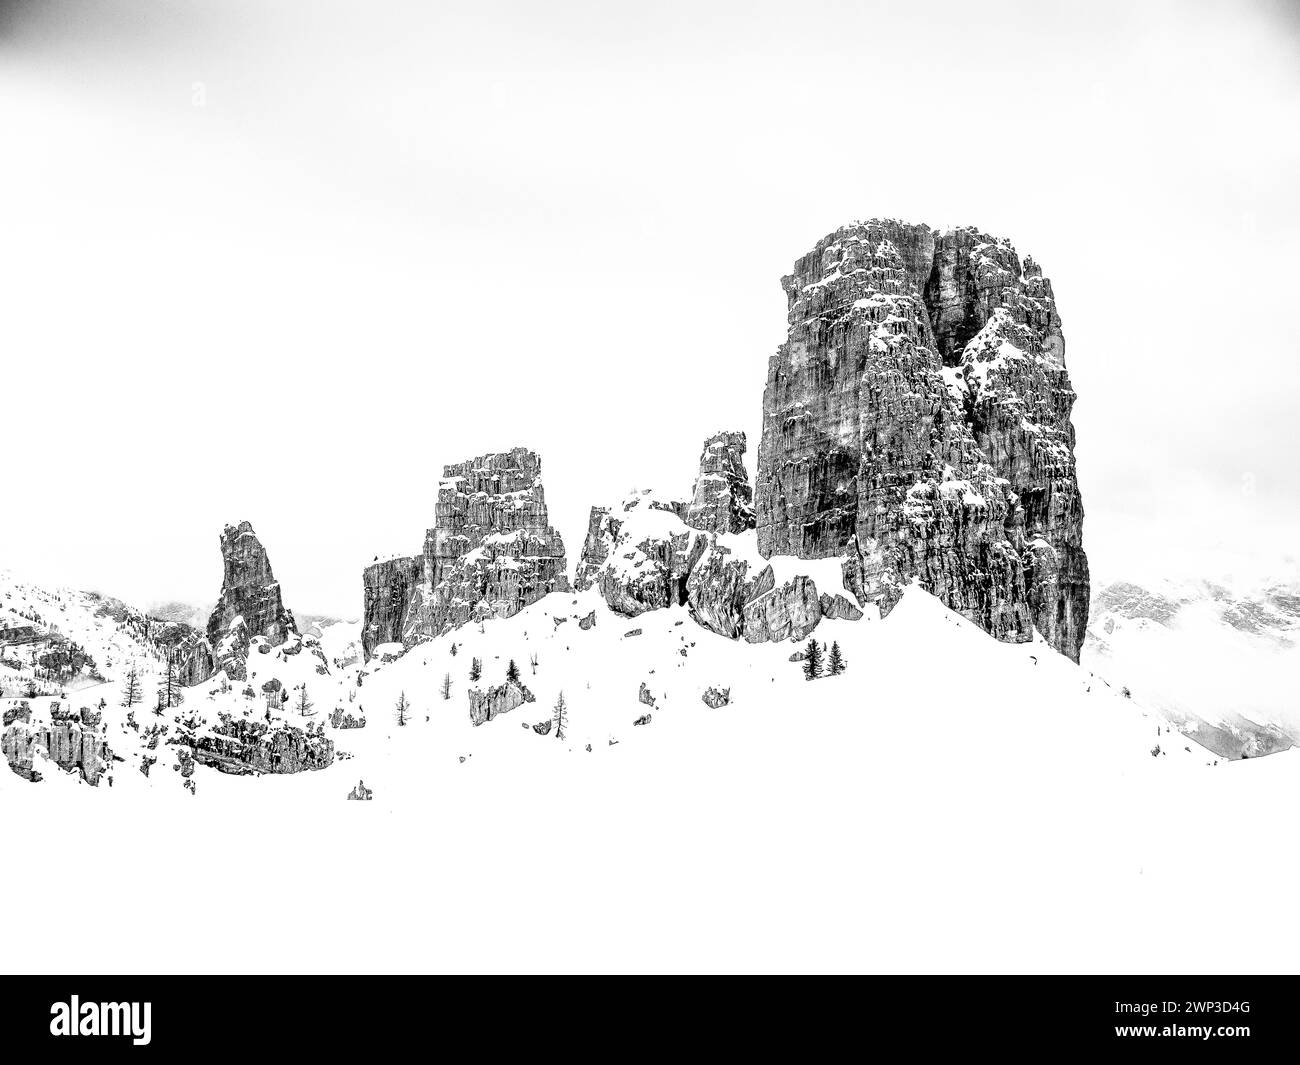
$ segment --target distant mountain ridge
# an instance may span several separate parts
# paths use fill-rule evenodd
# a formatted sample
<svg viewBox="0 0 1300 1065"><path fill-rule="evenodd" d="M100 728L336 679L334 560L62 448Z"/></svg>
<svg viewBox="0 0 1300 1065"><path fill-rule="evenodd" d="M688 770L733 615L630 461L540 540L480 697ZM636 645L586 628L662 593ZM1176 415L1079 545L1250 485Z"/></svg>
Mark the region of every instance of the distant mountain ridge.
<svg viewBox="0 0 1300 1065"><path fill-rule="evenodd" d="M1245 577L1226 575L1115 580L1100 586L1095 594L1085 650L1086 661L1113 684L1123 684L1209 748L1226 757L1256 757L1300 744L1300 702L1296 696L1295 678L1300 677L1300 575L1289 560L1282 560L1268 573Z"/></svg>

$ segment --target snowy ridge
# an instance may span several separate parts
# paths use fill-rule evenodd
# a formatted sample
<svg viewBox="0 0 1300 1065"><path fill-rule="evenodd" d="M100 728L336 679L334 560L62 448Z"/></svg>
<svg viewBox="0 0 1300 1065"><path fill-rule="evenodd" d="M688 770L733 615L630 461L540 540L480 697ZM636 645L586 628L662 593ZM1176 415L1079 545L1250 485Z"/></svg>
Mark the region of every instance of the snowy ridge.
<svg viewBox="0 0 1300 1065"><path fill-rule="evenodd" d="M808 683L788 643L755 645L725 639L692 624L679 611L656 610L631 620L612 615L597 592L550 595L511 618L464 627L402 653L395 644L363 666L356 652L356 624L340 623L277 648L253 639L247 684L230 684L222 675L186 691L183 703L156 717L150 708L153 688L161 682L161 662L78 592L62 603L68 629L112 663L112 677L70 695L69 705L97 707L102 697L107 743L117 757L92 801L116 802L122 794L169 791L189 780L197 802L260 802L265 794L300 802L340 801L360 778L382 804L421 801L422 794L490 763L492 773L549 774L552 763L614 759L649 765L680 745L684 756L699 742L753 745L753 732L770 733L778 747L797 714L797 731L862 744L864 758L878 757L899 741L885 738L901 729L910 758L930 759L957 748L976 765L1009 765L1030 754L1068 763L1094 758L1118 772L1206 772L1215 759L1178 737L1163 738L1164 720L1041 645L1000 646L920 590L909 592L888 620L824 621L817 638L840 646L849 670ZM231 718L257 724L270 712L277 727L296 727L327 736L338 754L327 766L291 776L234 776L201 768L186 774L185 746L174 742L180 731L208 736ZM536 700L475 728L468 715L468 691L502 682L512 659ZM121 675L132 665L140 669L147 698L131 710L120 705ZM565 739L540 736L531 726L551 720L561 690L568 706ZM140 725L168 727L156 746L145 746L129 721L131 714ZM33 589L5 588L20 603L60 604ZM711 710L701 698L710 688L730 692L729 704ZM46 777L68 787L80 782L75 775L47 765ZM936 673L924 648L943 646L945 669ZM34 787L13 774L3 773L0 791ZM367 720L364 729L334 726L344 714ZM751 549L750 534L723 538L736 548ZM909 710L925 689L923 717ZM38 717L53 698L31 700ZM400 725L395 708L404 700L409 709ZM638 696L643 683L653 699L652 707ZM1008 701L1003 693L1014 688L1026 696ZM268 690L286 693L269 707ZM482 679L470 679L477 658Z"/></svg>

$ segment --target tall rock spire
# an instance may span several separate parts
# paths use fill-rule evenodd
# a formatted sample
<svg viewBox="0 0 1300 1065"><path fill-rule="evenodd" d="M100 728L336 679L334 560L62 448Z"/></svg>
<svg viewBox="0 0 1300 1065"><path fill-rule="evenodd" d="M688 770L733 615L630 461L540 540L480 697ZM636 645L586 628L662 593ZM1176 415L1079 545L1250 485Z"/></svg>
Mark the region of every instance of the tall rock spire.
<svg viewBox="0 0 1300 1065"><path fill-rule="evenodd" d="M719 432L705 441L692 500L681 508L682 520L690 527L704 531L727 534L744 532L754 527L752 492L743 458L747 444L745 432Z"/></svg>
<svg viewBox="0 0 1300 1065"><path fill-rule="evenodd" d="M249 640L263 636L271 646L277 646L298 633L293 615L284 607L279 583L274 577L268 557L249 522L244 521L235 526L226 526L220 539L223 564L223 582L220 597L207 622L207 638L216 655L218 668L224 668L231 678L244 679Z"/></svg>
<svg viewBox="0 0 1300 1065"><path fill-rule="evenodd" d="M862 602L875 600L886 613L906 581L913 579L1001 640L1027 641L1036 627L1060 652L1077 661L1087 620L1088 580L1070 415L1074 397L1064 365L1064 342L1050 284L1031 260L1022 266L1011 244L969 228L937 233L926 226L878 220L847 226L824 238L783 280L789 304L787 340L769 361L755 499L759 549L764 555L789 554L807 558L845 556L846 582Z"/></svg>

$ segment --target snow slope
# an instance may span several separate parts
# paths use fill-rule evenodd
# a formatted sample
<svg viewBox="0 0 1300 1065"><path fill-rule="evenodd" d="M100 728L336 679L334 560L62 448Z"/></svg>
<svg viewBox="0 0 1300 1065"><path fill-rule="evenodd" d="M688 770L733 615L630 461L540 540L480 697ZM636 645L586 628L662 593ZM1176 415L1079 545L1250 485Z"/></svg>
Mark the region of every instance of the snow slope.
<svg viewBox="0 0 1300 1065"><path fill-rule="evenodd" d="M98 594L66 589L48 589L20 580L9 571L0 571L0 633L17 629L33 629L39 634L70 640L89 652L95 664L95 675L87 668L65 685L83 705L91 705L106 696L110 702L119 694L115 685L133 663L142 671L157 668L157 656L128 626L118 625L110 614L126 608L116 600ZM32 644L7 643L0 634L0 700L19 695L34 678L33 666L51 644L44 641ZM60 686L40 681L41 690L53 692Z"/></svg>
<svg viewBox="0 0 1300 1065"><path fill-rule="evenodd" d="M260 685L275 678L291 693L292 701L277 709L271 720L278 725L293 714L297 691L322 675L323 637L294 637L280 648L267 648L265 638L254 638L248 682L229 683L221 672L204 684L182 690L183 703L156 714L157 694L164 684L165 652L149 636L153 622L123 602L97 593L66 589L49 590L21 581L6 571L0 573L0 632L32 628L40 635L73 643L88 652L93 663L69 678L52 681L32 669L53 643L7 644L0 638L0 701L8 710L24 702L32 708L36 723L48 722L52 708L86 709L102 714L107 745L116 756L99 790L176 790L184 783L182 752L172 744L182 719L198 720L197 733L210 732L222 713L263 719L268 707ZM90 787L73 772L64 772L39 756L40 785ZM332 633L330 645L341 656L358 653L351 645L353 633ZM123 705L127 677L132 669L139 679L139 699L133 706ZM10 785L11 774L6 766L0 789ZM149 732L160 728L163 734L151 743ZM39 696L27 697L33 681ZM300 727L307 723L294 716L292 723Z"/></svg>
<svg viewBox="0 0 1300 1065"><path fill-rule="evenodd" d="M384 664L341 664L356 633L341 625L321 635L330 675L316 674L310 655L253 654L249 667L308 687L318 718L337 705L365 709L365 730L330 730L341 755L329 769L290 776L233 777L200 768L193 797L179 788L178 772L116 767L114 786L92 789L54 768L40 785L0 772L0 805L22 896L48 914L89 907L97 946L86 954L81 922L11 921L4 958L15 969L279 971L568 970L1057 970L1290 968L1294 963L1293 870L1285 835L1268 812L1294 809L1299 785L1292 756L1219 764L1142 706L1040 644L1002 645L913 587L888 619L822 623L817 637L841 644L848 672L807 682L789 656L794 646L733 643L700 629L681 611L655 611L628 622L609 613L594 593L553 595L508 620L467 627ZM513 657L537 700L475 728L468 718L466 690L472 657L484 659L484 681L499 682ZM239 708L242 696L212 683L189 690L185 712ZM546 717L563 687L571 723L565 742L524 727ZM712 711L699 698L708 686L730 687L732 703ZM220 933L231 914L251 916L256 935ZM412 704L411 723L400 727L391 709L403 691ZM164 919L159 900L184 901L185 922ZM375 792L371 803L344 799L360 778ZM583 632L577 620L595 610L596 626ZM644 682L656 706L637 700ZM449 672L453 698L438 690Z"/></svg>

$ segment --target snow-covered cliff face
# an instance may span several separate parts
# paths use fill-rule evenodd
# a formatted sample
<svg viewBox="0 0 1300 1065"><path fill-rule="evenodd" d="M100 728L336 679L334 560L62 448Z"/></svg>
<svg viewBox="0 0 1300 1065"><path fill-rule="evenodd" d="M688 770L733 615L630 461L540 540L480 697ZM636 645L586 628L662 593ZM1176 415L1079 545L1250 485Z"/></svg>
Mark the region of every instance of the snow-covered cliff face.
<svg viewBox="0 0 1300 1065"><path fill-rule="evenodd" d="M1064 342L1050 284L1030 259L1022 265L1010 243L967 228L939 233L926 226L879 220L849 225L824 238L783 280L789 303L787 340L769 362L755 499L758 544L763 556L846 557L846 582L862 603L874 600L886 614L911 578L1001 640L1025 643L1037 629L1056 650L1077 661L1088 621L1088 567L1082 547L1082 509L1075 474L1070 413L1074 397L1064 365Z"/></svg>
<svg viewBox="0 0 1300 1065"><path fill-rule="evenodd" d="M569 590L564 542L549 522L538 455L522 447L446 466L438 492L434 527L428 530L423 555L375 562L364 573L363 649L367 658L381 645L394 642L409 647L472 621L508 617L551 592Z"/></svg>

